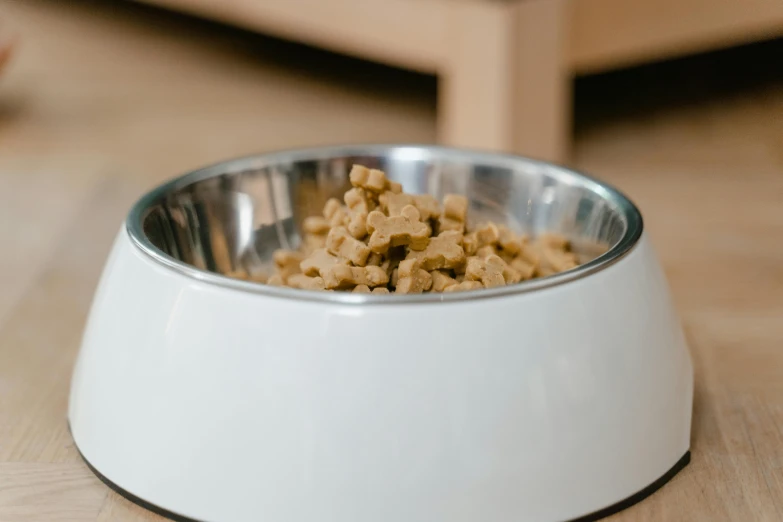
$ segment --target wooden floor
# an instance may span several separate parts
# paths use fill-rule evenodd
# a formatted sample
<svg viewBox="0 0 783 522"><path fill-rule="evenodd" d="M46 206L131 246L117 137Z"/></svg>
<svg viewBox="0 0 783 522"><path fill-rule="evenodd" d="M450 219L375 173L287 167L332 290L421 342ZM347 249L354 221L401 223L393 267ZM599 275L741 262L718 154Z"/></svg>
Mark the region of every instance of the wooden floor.
<svg viewBox="0 0 783 522"><path fill-rule="evenodd" d="M160 19L144 10L107 7L110 3L0 0L0 14L22 34L23 44L0 83L0 501L0 521L150 521L159 519L109 492L82 464L69 436L65 416L70 373L95 284L111 242L130 204L146 189L189 168L239 154L323 143L385 141L431 142L435 132L434 80L319 54L171 18ZM622 76L595 86L592 79L578 84L576 165L619 186L639 204L668 274L690 343L697 373L691 465L654 496L610 520L621 521L783 521L783 213L783 82L773 79L726 92L702 93L643 108L630 97L644 80L648 99L656 99L655 77L639 73L635 83ZM682 89L688 71L657 87L661 92ZM609 97L599 94L614 85L623 87Z"/></svg>

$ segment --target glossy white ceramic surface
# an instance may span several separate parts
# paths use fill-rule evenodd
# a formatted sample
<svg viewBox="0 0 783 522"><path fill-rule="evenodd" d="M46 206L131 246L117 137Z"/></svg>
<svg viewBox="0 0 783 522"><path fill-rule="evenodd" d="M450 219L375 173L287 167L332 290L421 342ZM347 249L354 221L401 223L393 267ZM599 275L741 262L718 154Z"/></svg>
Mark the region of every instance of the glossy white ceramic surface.
<svg viewBox="0 0 783 522"><path fill-rule="evenodd" d="M663 475L689 448L693 376L691 362L665 281L645 233L629 253L601 271L565 284L526 293L445 303L356 305L300 300L208 284L160 265L141 252L123 229L119 234L95 298L72 383L69 418L75 442L87 460L116 485L157 506L197 520L225 522L467 522L488 521L543 522L569 520L611 505L641 490Z"/></svg>

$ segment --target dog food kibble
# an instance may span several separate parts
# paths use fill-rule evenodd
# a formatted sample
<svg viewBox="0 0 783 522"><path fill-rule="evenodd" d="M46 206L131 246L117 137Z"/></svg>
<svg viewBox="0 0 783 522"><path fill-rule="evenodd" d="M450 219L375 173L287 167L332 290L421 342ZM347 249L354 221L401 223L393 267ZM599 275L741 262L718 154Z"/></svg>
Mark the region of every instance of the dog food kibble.
<svg viewBox="0 0 783 522"><path fill-rule="evenodd" d="M353 187L344 194L343 201L333 198L326 202L321 216L308 217L302 223L302 243L299 251L279 250L273 256L276 271L265 284L311 290L332 290L371 294L442 292L455 292L503 286L564 271L578 266L578 260L565 237L555 234L543 234L532 240L516 233L504 224L487 222L471 228L468 223L468 200L463 195L447 194L441 206L434 196L405 194L400 184L388 179L383 171L355 165L348 176Z"/></svg>
<svg viewBox="0 0 783 522"><path fill-rule="evenodd" d="M351 291L354 293L361 293L384 294L389 294L390 292L388 288L382 286L376 287L371 290L367 285L358 285Z"/></svg>
<svg viewBox="0 0 783 522"><path fill-rule="evenodd" d="M300 268L303 274L310 276L323 276L324 271L329 267L338 264L343 264L347 265L349 262L348 260L331 254L324 247L316 250L300 263Z"/></svg>
<svg viewBox="0 0 783 522"><path fill-rule="evenodd" d="M474 281L480 281L484 287L488 288L505 285L506 283L503 273L505 268L505 262L497 255L491 254L486 257L471 257L467 262L465 273L465 280Z"/></svg>
<svg viewBox="0 0 783 522"><path fill-rule="evenodd" d="M445 196L443 206L443 210L439 222L439 232L453 230L461 232L465 231L468 202L464 196L450 194Z"/></svg>
<svg viewBox="0 0 783 522"><path fill-rule="evenodd" d="M426 222L427 220L436 219L440 216L441 210L438 202L432 195L412 195L401 193L384 192L379 197L380 204L389 216L400 216L403 208L408 205L415 206L419 212L421 220Z"/></svg>
<svg viewBox="0 0 783 522"><path fill-rule="evenodd" d="M460 291L475 290L480 289L485 287L479 282L477 281L464 281L457 284L446 287L442 292L455 292Z"/></svg>
<svg viewBox="0 0 783 522"><path fill-rule="evenodd" d="M431 274L425 270L421 268L421 261L417 259L407 259L399 263L397 271L396 293L404 294L417 293L422 293L429 290L432 286L433 279Z"/></svg>
<svg viewBox="0 0 783 522"><path fill-rule="evenodd" d="M464 264L466 260L466 255L462 246L463 236L462 232L452 231L445 231L440 233L437 237L431 238L426 248L419 251L411 250L406 259L417 259L421 261L421 267L428 271L442 269L453 269L458 268Z"/></svg>
<svg viewBox="0 0 783 522"><path fill-rule="evenodd" d="M282 276L278 274L274 274L268 279L266 284L273 286L285 286L285 282L282 277Z"/></svg>
<svg viewBox="0 0 783 522"><path fill-rule="evenodd" d="M274 252L273 259L278 273L284 282L287 282L288 278L292 275L300 273L300 264L304 257L304 254L298 252L285 250L278 250Z"/></svg>
<svg viewBox="0 0 783 522"><path fill-rule="evenodd" d="M431 231L427 225L420 221L420 213L413 205L407 205L401 211L401 215L390 217L379 211L373 211L367 217L367 228L371 235L368 242L368 246L373 252L381 254L386 253L390 247L403 246L408 246L413 250L423 250L429 242Z"/></svg>
<svg viewBox="0 0 783 522"><path fill-rule="evenodd" d="M305 219L303 222L302 228L305 233L315 235L322 235L327 234L331 227L329 222L326 218L318 216L313 216Z"/></svg>
<svg viewBox="0 0 783 522"><path fill-rule="evenodd" d="M349 178L352 185L357 188L361 188L375 193L379 193L387 191L394 193L402 193L402 188L400 184L387 179L384 172L376 169L372 169L359 165L354 165L349 174Z"/></svg>
<svg viewBox="0 0 783 522"><path fill-rule="evenodd" d="M287 281L288 286L296 288L312 290L325 290L325 284L323 278L316 276L317 277L312 277L299 273L301 274L295 274L290 276Z"/></svg>
<svg viewBox="0 0 783 522"><path fill-rule="evenodd" d="M366 244L352 237L348 232L345 227L339 226L332 229L329 233L327 237L326 245L329 252L336 256L346 259L357 266L364 266L371 252Z"/></svg>
<svg viewBox="0 0 783 522"><path fill-rule="evenodd" d="M388 283L389 277L385 271L380 267L373 266L363 267L354 267L338 264L329 267L325 269L323 278L326 288L331 289L351 289L358 285L365 285L369 287L377 287Z"/></svg>

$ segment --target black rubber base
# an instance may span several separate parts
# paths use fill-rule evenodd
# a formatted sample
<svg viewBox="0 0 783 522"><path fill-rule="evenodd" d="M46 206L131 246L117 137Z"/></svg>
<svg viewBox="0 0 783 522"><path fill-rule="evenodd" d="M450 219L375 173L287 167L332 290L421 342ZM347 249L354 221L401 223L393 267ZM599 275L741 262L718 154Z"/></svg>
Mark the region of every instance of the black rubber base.
<svg viewBox="0 0 783 522"><path fill-rule="evenodd" d="M636 493L619 502L594 512L565 522L593 522L617 513L640 502L654 493L662 487L689 463L691 455L689 449L665 474L649 485Z"/></svg>
<svg viewBox="0 0 783 522"><path fill-rule="evenodd" d="M638 492L617 503L592 513L566 522L593 522L621 511L647 498L664 485L690 462L690 451L687 451L677 463L662 476L654 482ZM100 473L97 469L95 469L76 446L82 458L89 469L105 484L114 491L128 500L152 512L177 522L204 522L177 514L152 504L134 495L123 489Z"/></svg>

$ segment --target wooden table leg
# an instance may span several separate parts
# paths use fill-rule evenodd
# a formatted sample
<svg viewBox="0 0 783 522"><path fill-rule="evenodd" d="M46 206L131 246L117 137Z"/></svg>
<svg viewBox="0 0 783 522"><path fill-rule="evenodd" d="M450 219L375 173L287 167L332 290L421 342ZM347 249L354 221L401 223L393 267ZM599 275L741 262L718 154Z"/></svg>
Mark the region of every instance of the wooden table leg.
<svg viewBox="0 0 783 522"><path fill-rule="evenodd" d="M511 3L476 1L455 3L449 15L448 53L439 79L438 124L439 138L444 144L513 152L554 161L564 161L567 156L570 137L571 99L571 77L565 62L565 42L567 27L567 0L521 0Z"/></svg>

